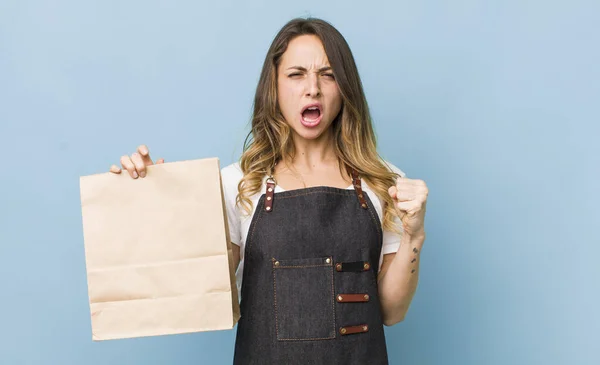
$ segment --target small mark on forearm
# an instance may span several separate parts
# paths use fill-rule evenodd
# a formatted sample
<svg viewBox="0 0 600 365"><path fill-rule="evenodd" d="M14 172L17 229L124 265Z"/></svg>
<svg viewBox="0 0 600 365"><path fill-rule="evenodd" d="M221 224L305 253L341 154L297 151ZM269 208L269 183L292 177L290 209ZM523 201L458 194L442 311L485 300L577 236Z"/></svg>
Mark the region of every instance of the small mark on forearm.
<svg viewBox="0 0 600 365"><path fill-rule="evenodd" d="M411 261L411 263L414 263L416 260L416 258L413 258Z"/></svg>
<svg viewBox="0 0 600 365"><path fill-rule="evenodd" d="M415 269L412 269L411 273L414 273L415 271Z"/></svg>
<svg viewBox="0 0 600 365"><path fill-rule="evenodd" d="M413 252L416 253L420 252L417 250L419 249L414 248L413 247Z"/></svg>

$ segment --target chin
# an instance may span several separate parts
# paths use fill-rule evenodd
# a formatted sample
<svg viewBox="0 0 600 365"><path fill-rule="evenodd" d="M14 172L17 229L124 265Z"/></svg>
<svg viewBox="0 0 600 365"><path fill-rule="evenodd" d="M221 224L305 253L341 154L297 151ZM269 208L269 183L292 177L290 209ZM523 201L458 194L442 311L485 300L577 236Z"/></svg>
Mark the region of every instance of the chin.
<svg viewBox="0 0 600 365"><path fill-rule="evenodd" d="M301 138L307 140L318 140L321 135L321 133L313 133L315 132L307 133L300 133L296 132L296 135Z"/></svg>

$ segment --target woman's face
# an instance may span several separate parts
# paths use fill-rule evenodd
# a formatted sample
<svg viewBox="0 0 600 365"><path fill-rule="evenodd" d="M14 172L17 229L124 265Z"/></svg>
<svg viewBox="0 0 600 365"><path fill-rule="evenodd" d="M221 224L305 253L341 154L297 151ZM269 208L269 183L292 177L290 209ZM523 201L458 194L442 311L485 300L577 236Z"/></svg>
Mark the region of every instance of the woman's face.
<svg viewBox="0 0 600 365"><path fill-rule="evenodd" d="M290 41L286 50L281 59L278 69L278 104L285 119L298 136L305 139L318 139L328 128L339 113L341 108L342 100L340 92L321 41L316 35L301 35Z"/></svg>

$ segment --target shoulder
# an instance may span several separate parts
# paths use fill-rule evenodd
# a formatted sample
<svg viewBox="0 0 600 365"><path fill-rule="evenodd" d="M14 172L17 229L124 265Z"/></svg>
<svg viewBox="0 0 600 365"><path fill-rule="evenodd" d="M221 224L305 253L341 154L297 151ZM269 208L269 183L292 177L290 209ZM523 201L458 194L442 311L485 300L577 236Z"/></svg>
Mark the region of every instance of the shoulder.
<svg viewBox="0 0 600 365"><path fill-rule="evenodd" d="M390 162L386 160L382 160L383 164L391 171L397 174L401 177L403 178L406 177L406 173L398 167Z"/></svg>
<svg viewBox="0 0 600 365"><path fill-rule="evenodd" d="M238 162L226 166L221 169L221 179L224 196L227 202L235 206L235 202L237 198L238 190L238 186L243 177L243 173Z"/></svg>
<svg viewBox="0 0 600 365"><path fill-rule="evenodd" d="M235 162L226 166L221 169L221 176L223 184L226 188L233 186L237 189L237 186L243 177L243 173L240 167L239 162Z"/></svg>
<svg viewBox="0 0 600 365"><path fill-rule="evenodd" d="M363 181L363 189L369 194L375 205L376 209L381 219L383 216L383 208L385 205L385 197L379 195L377 191L372 188L367 181ZM396 165L387 160L380 160L386 168L390 171L399 176L403 178L406 177L406 173Z"/></svg>

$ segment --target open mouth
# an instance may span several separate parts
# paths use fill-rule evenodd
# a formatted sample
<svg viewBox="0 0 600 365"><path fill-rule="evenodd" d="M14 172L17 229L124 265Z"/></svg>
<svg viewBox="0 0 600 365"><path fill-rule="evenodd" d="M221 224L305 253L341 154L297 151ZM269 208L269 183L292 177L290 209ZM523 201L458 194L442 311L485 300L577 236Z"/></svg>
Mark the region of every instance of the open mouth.
<svg viewBox="0 0 600 365"><path fill-rule="evenodd" d="M308 105L303 108L301 115L302 124L308 127L313 127L319 124L322 117L321 105L317 104Z"/></svg>

